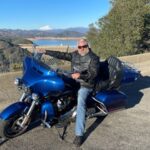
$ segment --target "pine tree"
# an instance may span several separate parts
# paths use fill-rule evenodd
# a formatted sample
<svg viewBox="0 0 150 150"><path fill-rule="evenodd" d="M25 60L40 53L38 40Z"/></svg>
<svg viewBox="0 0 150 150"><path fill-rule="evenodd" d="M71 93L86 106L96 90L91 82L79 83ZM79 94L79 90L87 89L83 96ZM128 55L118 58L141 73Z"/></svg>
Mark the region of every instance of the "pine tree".
<svg viewBox="0 0 150 150"><path fill-rule="evenodd" d="M144 41L149 38L150 30L149 31L150 21L149 22L150 14L150 0L111 0L112 8L107 16L104 17L99 19L97 25L98 25L98 29L97 35L95 32L95 37L91 39L91 36L87 35L87 38L91 41L92 45L96 51L100 56L106 57L110 55L121 56L126 55L130 55L138 53L140 53L144 45ZM93 30L91 27L89 33Z"/></svg>

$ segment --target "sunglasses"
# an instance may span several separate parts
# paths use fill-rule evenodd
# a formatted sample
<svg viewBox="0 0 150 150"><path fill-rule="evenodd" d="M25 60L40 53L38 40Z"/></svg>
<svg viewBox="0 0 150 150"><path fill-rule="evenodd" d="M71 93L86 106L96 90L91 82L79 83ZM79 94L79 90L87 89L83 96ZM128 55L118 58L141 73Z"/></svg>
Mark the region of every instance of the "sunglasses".
<svg viewBox="0 0 150 150"><path fill-rule="evenodd" d="M78 49L85 48L89 47L87 46L89 45L84 45L82 46L78 46Z"/></svg>

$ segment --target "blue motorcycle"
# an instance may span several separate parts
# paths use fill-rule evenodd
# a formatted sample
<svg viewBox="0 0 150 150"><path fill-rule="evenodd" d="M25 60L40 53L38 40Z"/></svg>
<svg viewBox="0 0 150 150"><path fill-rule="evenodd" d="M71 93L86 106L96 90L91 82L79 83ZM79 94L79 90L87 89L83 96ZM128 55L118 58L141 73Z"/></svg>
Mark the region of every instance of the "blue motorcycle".
<svg viewBox="0 0 150 150"><path fill-rule="evenodd" d="M28 56L24 58L23 65L23 76L20 78L16 78L14 83L17 85L19 90L22 90L22 94L18 102L12 104L3 110L0 114L0 137L4 139L8 139L13 138L25 132L34 121L40 121L44 126L49 128L52 126L63 125L70 122L75 120L76 114L76 104L77 92L80 85L77 81L73 80L70 76L70 73L59 69L54 69L41 61L39 55L33 56ZM140 76L140 72L136 69L121 61L115 57L111 56L105 60L100 62L100 69L97 83L93 91L89 96L87 100L87 107L86 118L99 117L108 115L112 111L120 109L125 108L127 98L125 94L119 90L121 85L134 82Z"/></svg>

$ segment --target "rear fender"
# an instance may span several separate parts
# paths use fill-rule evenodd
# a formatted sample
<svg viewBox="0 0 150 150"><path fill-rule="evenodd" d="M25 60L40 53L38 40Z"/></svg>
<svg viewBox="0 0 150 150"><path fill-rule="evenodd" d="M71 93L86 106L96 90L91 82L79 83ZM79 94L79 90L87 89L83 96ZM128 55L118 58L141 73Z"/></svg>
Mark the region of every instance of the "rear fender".
<svg viewBox="0 0 150 150"><path fill-rule="evenodd" d="M13 116L14 115L19 114L25 109L30 107L26 104L28 103L21 102L17 102L13 104L12 104L4 109L0 114L0 119L5 120L7 120Z"/></svg>

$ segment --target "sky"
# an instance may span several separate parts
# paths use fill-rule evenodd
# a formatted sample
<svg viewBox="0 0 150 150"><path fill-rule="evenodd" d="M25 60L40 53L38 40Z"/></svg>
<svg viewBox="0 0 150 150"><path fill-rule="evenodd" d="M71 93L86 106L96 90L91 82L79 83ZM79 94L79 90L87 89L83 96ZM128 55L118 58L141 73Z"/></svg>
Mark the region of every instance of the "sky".
<svg viewBox="0 0 150 150"><path fill-rule="evenodd" d="M109 0L0 0L0 29L23 29L27 30L38 29L60 29L74 27L88 27L90 23L95 23L100 18L106 15L107 15L110 10L111 6L110 5Z"/></svg>

